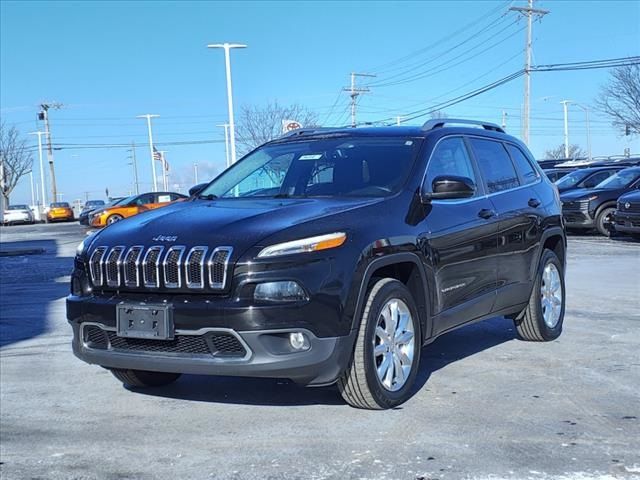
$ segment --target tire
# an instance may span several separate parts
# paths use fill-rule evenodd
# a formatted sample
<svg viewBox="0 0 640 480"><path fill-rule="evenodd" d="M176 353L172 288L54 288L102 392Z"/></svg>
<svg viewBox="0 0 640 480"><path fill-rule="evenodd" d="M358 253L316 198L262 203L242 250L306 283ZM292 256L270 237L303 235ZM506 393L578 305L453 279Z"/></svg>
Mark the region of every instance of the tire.
<svg viewBox="0 0 640 480"><path fill-rule="evenodd" d="M174 382L182 375L178 373L155 372L138 370L116 369L109 369L114 376L126 386L142 388L164 386Z"/></svg>
<svg viewBox="0 0 640 480"><path fill-rule="evenodd" d="M559 337L562 331L565 308L565 294L564 271L563 267L555 253L551 250L545 249L542 254L539 264L533 289L528 305L524 310L514 321L516 329L520 339L528 341L551 341ZM550 287L544 284L549 283L549 276L544 273L547 269L557 272L558 289L560 290L559 309L554 312L553 308L549 311L553 302L551 295L547 297L551 303L545 302L543 288L553 288L553 280ZM545 314L548 310L550 314L546 321Z"/></svg>
<svg viewBox="0 0 640 480"><path fill-rule="evenodd" d="M599 212L596 217L596 228L600 234L607 237L611 236L612 232L610 228L611 222L611 218L616 207L606 207Z"/></svg>
<svg viewBox="0 0 640 480"><path fill-rule="evenodd" d="M338 381L338 388L344 400L353 407L376 410L392 408L405 402L412 394L412 388L419 366L421 342L421 328L415 302L410 292L402 282L391 278L376 280L368 292L352 357L347 368ZM380 327L380 333L384 333L387 327L395 333L394 339L402 338L402 341L385 344L376 327ZM397 321L386 323L382 315L383 311L390 318L406 318L403 326ZM388 369L380 371L388 373L381 380L377 370L383 368L382 364L389 365ZM399 359L403 356L408 362L404 363ZM400 370L402 375L395 377ZM393 328L394 322L399 328ZM377 356L374 352L375 347L378 352ZM385 336L388 342L391 337Z"/></svg>
<svg viewBox="0 0 640 480"><path fill-rule="evenodd" d="M124 217L121 215L117 214L113 214L108 217L106 221L106 225L110 225L119 221L123 220Z"/></svg>

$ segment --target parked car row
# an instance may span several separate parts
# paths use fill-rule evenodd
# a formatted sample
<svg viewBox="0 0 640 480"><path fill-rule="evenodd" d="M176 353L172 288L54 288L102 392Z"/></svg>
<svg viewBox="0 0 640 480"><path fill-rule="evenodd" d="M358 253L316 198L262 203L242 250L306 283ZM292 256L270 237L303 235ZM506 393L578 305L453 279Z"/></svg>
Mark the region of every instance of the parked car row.
<svg viewBox="0 0 640 480"><path fill-rule="evenodd" d="M563 216L568 230L597 230L601 235L609 236L614 233L627 234L640 237L640 166L629 166L624 161L613 161L596 166L590 165L584 168L575 167L571 168L556 165L544 170L557 187L561 197Z"/></svg>
<svg viewBox="0 0 640 480"><path fill-rule="evenodd" d="M3 225L32 224L36 222L36 217L31 207L25 204L10 205L4 212L3 221ZM73 211L67 202L53 202L46 211L45 222L71 221L75 220Z"/></svg>

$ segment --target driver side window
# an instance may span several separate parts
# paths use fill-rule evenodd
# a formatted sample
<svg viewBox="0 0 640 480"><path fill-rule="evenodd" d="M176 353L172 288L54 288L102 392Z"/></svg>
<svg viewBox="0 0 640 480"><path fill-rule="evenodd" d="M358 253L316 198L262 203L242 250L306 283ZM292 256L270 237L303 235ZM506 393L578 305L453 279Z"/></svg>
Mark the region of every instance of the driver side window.
<svg viewBox="0 0 640 480"><path fill-rule="evenodd" d="M452 175L461 177L465 177L471 180L477 185L477 181L473 166L465 144L461 137L451 137L443 140L438 144L433 152L428 164L425 179L425 189L431 193L433 181L436 177L447 175Z"/></svg>

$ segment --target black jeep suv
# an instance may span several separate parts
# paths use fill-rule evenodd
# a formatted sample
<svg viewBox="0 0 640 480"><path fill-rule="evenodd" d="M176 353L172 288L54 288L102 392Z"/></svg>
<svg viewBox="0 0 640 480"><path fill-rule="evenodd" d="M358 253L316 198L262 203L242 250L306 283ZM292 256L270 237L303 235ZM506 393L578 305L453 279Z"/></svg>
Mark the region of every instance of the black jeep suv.
<svg viewBox="0 0 640 480"><path fill-rule="evenodd" d="M534 341L551 341L561 334L565 304L564 282L566 241L558 192L544 175L525 146L493 124L448 119L431 121L421 127L394 127L299 130L261 146L230 167L189 200L144 213L112 225L85 240L78 248L66 312L73 331L73 351L81 360L108 368L128 386L143 387L169 384L183 373L286 378L304 385L337 385L345 400L355 407L378 409L396 406L410 397L423 345L462 325L500 315L511 317L521 338Z"/></svg>

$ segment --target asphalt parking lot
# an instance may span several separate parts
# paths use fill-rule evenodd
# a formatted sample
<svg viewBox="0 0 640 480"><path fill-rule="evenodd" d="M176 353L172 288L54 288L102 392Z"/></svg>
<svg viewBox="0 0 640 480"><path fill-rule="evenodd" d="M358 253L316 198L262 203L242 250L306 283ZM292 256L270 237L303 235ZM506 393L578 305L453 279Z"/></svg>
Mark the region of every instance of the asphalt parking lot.
<svg viewBox="0 0 640 480"><path fill-rule="evenodd" d="M640 478L640 243L589 236L570 237L565 330L559 340L544 345L518 341L510 322L500 317L450 333L424 349L416 394L404 406L392 411L362 411L345 406L335 388L306 389L278 380L183 376L176 384L147 392L125 390L106 370L80 362L72 355L64 302L75 248L85 231L77 223L1 228L2 249L43 249L41 253L0 258L0 476L4 479L139 479L163 478L216 479L545 479Z"/></svg>

